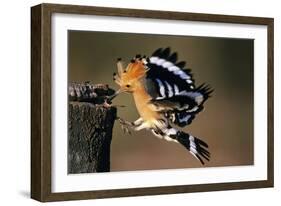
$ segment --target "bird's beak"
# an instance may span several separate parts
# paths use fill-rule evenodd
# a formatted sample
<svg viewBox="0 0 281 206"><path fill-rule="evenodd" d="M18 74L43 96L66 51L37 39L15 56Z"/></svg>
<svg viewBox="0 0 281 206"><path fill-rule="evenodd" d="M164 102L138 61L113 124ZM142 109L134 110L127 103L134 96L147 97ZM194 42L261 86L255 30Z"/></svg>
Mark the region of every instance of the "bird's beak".
<svg viewBox="0 0 281 206"><path fill-rule="evenodd" d="M118 95L119 95L119 94L124 92L124 91L120 89L117 91L112 95L110 97L109 95L107 99L111 101L112 100Z"/></svg>

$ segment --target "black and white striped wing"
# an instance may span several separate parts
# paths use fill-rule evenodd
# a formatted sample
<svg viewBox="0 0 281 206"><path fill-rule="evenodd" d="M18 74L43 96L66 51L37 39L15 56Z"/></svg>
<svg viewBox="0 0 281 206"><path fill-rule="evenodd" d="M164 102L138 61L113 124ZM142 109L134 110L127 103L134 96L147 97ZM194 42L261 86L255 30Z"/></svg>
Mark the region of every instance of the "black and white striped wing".
<svg viewBox="0 0 281 206"><path fill-rule="evenodd" d="M211 92L209 88L203 85L195 89L194 81L192 75L188 69L184 69L185 62L181 62L177 63L177 53L170 54L170 48L164 49L159 49L155 51L149 59L147 66L149 70L146 77L146 87L147 91L152 97L151 103L155 105L158 111L165 113L166 117L170 119L174 123L180 126L184 126L191 123L197 113L201 111L203 108L202 104L209 96Z"/></svg>
<svg viewBox="0 0 281 206"><path fill-rule="evenodd" d="M154 83L154 85L149 85L147 86L157 87L156 93L152 93L151 96L159 98L157 99L164 98L168 98L174 96L181 91L188 91L194 89L194 80L192 79L192 75L188 69L184 69L185 62L177 62L177 53L170 54L170 50L171 49L167 48L163 50L161 49L156 50L148 60L147 67L150 69L147 73L147 80Z"/></svg>

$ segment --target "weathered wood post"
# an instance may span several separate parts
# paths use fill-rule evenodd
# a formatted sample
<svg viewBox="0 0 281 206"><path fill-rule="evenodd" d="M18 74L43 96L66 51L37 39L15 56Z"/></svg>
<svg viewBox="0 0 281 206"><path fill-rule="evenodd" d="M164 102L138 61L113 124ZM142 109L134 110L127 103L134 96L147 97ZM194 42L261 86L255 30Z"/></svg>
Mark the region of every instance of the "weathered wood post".
<svg viewBox="0 0 281 206"><path fill-rule="evenodd" d="M86 82L82 84L72 83L69 86L69 97L68 120L68 173L72 174L81 173L106 172L110 172L110 148L112 137L112 131L116 117L116 108L105 104L105 97L114 94L114 90L110 89L107 85L94 85Z"/></svg>

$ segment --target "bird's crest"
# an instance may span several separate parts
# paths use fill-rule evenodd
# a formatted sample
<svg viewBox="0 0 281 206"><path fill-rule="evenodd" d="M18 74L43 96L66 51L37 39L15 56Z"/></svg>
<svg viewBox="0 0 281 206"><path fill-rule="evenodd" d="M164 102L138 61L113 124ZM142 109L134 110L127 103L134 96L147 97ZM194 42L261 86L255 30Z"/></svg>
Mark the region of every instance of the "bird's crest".
<svg viewBox="0 0 281 206"><path fill-rule="evenodd" d="M114 79L117 84L122 85L123 85L130 81L134 81L144 77L144 76L148 70L147 65L146 67L147 61L144 55L142 58L140 55L136 55L127 66L126 69L120 57L119 59L118 57L117 62L118 74L114 73Z"/></svg>

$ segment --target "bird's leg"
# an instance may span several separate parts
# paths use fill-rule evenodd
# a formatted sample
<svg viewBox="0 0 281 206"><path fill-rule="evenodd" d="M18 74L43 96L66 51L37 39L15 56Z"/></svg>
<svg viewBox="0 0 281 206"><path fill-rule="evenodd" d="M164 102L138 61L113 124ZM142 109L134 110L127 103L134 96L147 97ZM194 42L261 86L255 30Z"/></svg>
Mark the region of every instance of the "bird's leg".
<svg viewBox="0 0 281 206"><path fill-rule="evenodd" d="M143 123L143 119L141 118L140 118L136 120L132 123L136 126L138 126L142 124Z"/></svg>
<svg viewBox="0 0 281 206"><path fill-rule="evenodd" d="M135 127L134 130L136 131L140 131L140 130L148 128L148 126L146 122L142 122L142 123Z"/></svg>
<svg viewBox="0 0 281 206"><path fill-rule="evenodd" d="M143 121L142 118L140 118L133 122L130 122L119 117L115 118L118 120L121 125L121 127L123 130L123 131L128 133L131 134L130 130L128 129L134 129L141 125Z"/></svg>

